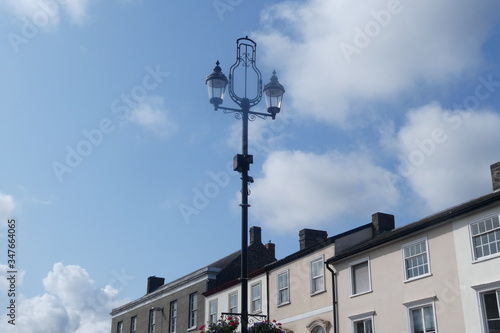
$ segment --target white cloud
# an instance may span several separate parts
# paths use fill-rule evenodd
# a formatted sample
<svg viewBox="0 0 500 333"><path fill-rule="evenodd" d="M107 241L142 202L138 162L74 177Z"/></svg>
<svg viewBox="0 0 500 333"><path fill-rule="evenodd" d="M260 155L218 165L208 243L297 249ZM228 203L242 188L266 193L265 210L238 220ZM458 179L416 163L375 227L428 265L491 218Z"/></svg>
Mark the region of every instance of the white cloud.
<svg viewBox="0 0 500 333"><path fill-rule="evenodd" d="M62 17L66 16L70 22L77 24L83 24L88 17L89 3L90 5L91 0L4 0L0 2L0 8L7 10L20 17L25 19L38 28L42 28L55 27L59 25Z"/></svg>
<svg viewBox="0 0 500 333"><path fill-rule="evenodd" d="M12 215L16 207L16 204L13 197L10 195L0 193L0 218L2 221L6 221L8 219L13 217Z"/></svg>
<svg viewBox="0 0 500 333"><path fill-rule="evenodd" d="M252 213L264 224L266 229L271 229L279 231L295 231L306 227L333 226L340 226L348 217L365 218L376 212L390 209L399 202L399 194L394 185L394 175L373 163L368 156L360 153L345 154L337 152L333 152L321 155L299 151L281 151L271 153L263 166L264 175L262 179L256 179L251 188Z"/></svg>
<svg viewBox="0 0 500 333"><path fill-rule="evenodd" d="M158 96L151 96L145 102L140 104L130 112L129 120L145 129L147 131L158 137L167 137L173 134L177 131L177 123L168 117L168 113L164 108L164 99Z"/></svg>
<svg viewBox="0 0 500 333"><path fill-rule="evenodd" d="M404 177L415 192L426 203L428 211L440 210L484 194L491 191L491 178L489 170L490 165L500 160L500 130L500 115L490 110L461 111L457 110L452 111L443 109L439 104L433 103L411 111L407 115L407 123L397 132L397 150L401 163L399 170L399 174Z"/></svg>
<svg viewBox="0 0 500 333"><path fill-rule="evenodd" d="M390 101L413 88L418 90L421 86L440 84L478 67L482 64L481 48L495 20L499 15L499 3L492 1L484 1L480 3L458 2L452 0L424 1L370 0L353 2L348 0L310 0L305 2L287 1L268 7L261 15L265 28L253 35L262 46L264 60L274 66L279 63L278 76L285 85L287 99L298 112L305 116L311 116L339 124L345 124L349 116L367 109L366 103L381 101ZM348 43L355 50L353 54L343 51Z"/></svg>
<svg viewBox="0 0 500 333"><path fill-rule="evenodd" d="M65 11L69 16L72 21L78 24L82 24L88 16L88 9L90 0L69 0L62 3L64 3L63 7Z"/></svg>
<svg viewBox="0 0 500 333"><path fill-rule="evenodd" d="M111 309L122 304L126 301L118 299L118 291L109 285L102 288L98 288L85 269L75 265L64 265L60 263L56 263L43 281L46 292L42 295L29 298L18 296L18 307L15 330L11 332L28 333L109 333L111 326L111 319L109 315ZM0 332L10 332L11 326L3 319L0 323Z"/></svg>

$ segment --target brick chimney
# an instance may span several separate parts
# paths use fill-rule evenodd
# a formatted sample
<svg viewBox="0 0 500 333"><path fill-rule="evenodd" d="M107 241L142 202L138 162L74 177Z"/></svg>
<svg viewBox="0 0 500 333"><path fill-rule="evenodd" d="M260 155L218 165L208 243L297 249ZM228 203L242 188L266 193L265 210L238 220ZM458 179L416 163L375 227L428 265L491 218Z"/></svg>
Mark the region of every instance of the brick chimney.
<svg viewBox="0 0 500 333"><path fill-rule="evenodd" d="M264 245L272 256L273 258L277 257L275 255L275 244L270 241L268 243Z"/></svg>
<svg viewBox="0 0 500 333"><path fill-rule="evenodd" d="M326 231L309 229L302 229L299 233L300 250L302 250L308 247L321 242L326 241L326 240L328 236Z"/></svg>
<svg viewBox="0 0 500 333"><path fill-rule="evenodd" d="M491 172L492 181L493 189L494 192L500 190L500 162L496 162L498 163L493 164L490 166Z"/></svg>
<svg viewBox="0 0 500 333"><path fill-rule="evenodd" d="M256 226L252 226L250 229L250 245L254 244L255 243L257 244L262 243L261 232L261 228Z"/></svg>
<svg viewBox="0 0 500 333"><path fill-rule="evenodd" d="M148 294L156 290L163 285L164 285L165 279L160 277L153 276L149 276L151 277L148 277L147 290L147 294Z"/></svg>
<svg viewBox="0 0 500 333"><path fill-rule="evenodd" d="M383 213L378 212L372 215L372 228L373 236L376 236L392 230L395 228L395 222L394 215Z"/></svg>

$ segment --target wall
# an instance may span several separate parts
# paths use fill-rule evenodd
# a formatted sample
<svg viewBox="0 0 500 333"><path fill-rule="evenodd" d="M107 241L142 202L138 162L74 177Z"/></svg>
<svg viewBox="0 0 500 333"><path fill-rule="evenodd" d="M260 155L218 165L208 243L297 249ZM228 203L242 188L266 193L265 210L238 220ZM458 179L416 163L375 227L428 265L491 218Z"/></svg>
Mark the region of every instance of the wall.
<svg viewBox="0 0 500 333"><path fill-rule="evenodd" d="M500 206L496 205L467 216L455 222L453 226L453 232L455 240L455 250L457 254L458 262L458 268L460 279L454 286L450 295L450 300L454 297L458 299L460 293L464 306L462 315L465 321L466 332L477 333L481 332L482 326L480 308L480 304L477 290L496 284L496 288L500 288L500 256L493 257L487 260L474 262L473 257L469 229L469 223L474 222L483 218L500 214Z"/></svg>
<svg viewBox="0 0 500 333"><path fill-rule="evenodd" d="M307 326L315 320L320 320L332 322L332 282L330 272L325 268L324 272L325 282L325 292L311 295L310 261L322 255L323 261L334 255L334 246L333 244L314 252L294 261L275 268L269 272L269 284L270 320L274 319L282 323L284 328L298 332L308 332ZM290 299L290 303L286 305L277 306L277 276L285 270L289 270Z"/></svg>
<svg viewBox="0 0 500 333"><path fill-rule="evenodd" d="M338 273L339 327L341 332L352 332L352 322L349 317L366 313L373 313L375 332L408 332L408 309L406 305L411 302L434 297L438 329L442 332L451 332L458 333L465 332L463 327L462 306L459 298L454 298L453 302L449 301L450 286L452 286L458 273L452 225L447 224L436 228L419 232L398 241L383 245L368 252L359 254L343 261L335 264L335 269ZM402 252L403 245L425 237L428 241L431 275L404 283L404 270ZM350 280L349 263L369 256L369 266L371 275L372 291L367 294L350 297Z"/></svg>
<svg viewBox="0 0 500 333"><path fill-rule="evenodd" d="M148 332L149 320L149 312L152 307L163 307L163 312L157 312L156 329L155 333L164 333L169 332L169 318L170 302L177 300L177 332L184 332L188 331L189 297L190 293L198 292L198 313L196 329L201 326L204 321L205 303L202 294L206 289L206 280L192 284L187 288L179 289L174 292L162 295L154 300L133 308L121 315L112 318L112 333L116 332L118 322L123 320L124 326L124 332L129 332L131 319L135 315L138 319L137 332Z"/></svg>

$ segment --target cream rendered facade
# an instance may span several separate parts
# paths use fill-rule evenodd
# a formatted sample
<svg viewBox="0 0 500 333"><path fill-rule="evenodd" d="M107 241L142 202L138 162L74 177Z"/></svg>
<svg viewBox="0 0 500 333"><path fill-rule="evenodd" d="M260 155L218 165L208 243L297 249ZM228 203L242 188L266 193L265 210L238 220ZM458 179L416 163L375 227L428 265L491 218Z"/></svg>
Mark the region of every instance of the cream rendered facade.
<svg viewBox="0 0 500 333"><path fill-rule="evenodd" d="M334 245L332 243L326 246L292 261L272 267L268 272L269 276L269 300L270 306L269 315L270 319L281 323L287 332L330 332L332 325L332 284L331 275L326 269L324 264L325 260L334 254ZM313 290L313 275L312 268L317 261L321 261L323 282L320 284L321 288L315 287L318 290ZM288 276L288 301L280 302L279 297L280 286L279 283L280 276Z"/></svg>
<svg viewBox="0 0 500 333"><path fill-rule="evenodd" d="M499 331L486 329L481 295L483 291L500 290L500 252L475 261L470 224L500 214L500 192L496 192L452 208L411 224L380 235L336 255L327 261L336 273L335 279L337 295L336 312L338 323L336 332L349 333L381 332L402 333L431 332L476 333L490 333ZM419 260L412 261L412 255Z"/></svg>
<svg viewBox="0 0 500 333"><path fill-rule="evenodd" d="M432 304L438 317L439 329L445 332L463 333L462 303L455 296L454 284L458 273L455 252L449 250L455 247L451 225L447 225L421 232L369 251L360 253L334 265L337 271L339 332L355 332L353 326L357 320L365 318L372 318L374 332L409 332L409 308L420 304ZM402 252L402 246L420 240L426 240L428 245L430 268L430 274L405 282L405 276ZM349 268L354 264L368 259L369 282L370 286L367 292L353 296L351 285L352 272Z"/></svg>
<svg viewBox="0 0 500 333"><path fill-rule="evenodd" d="M500 290L500 256L497 254L481 260L475 260L471 239L470 224L492 216L500 216L500 204L483 210L475 214L468 216L454 223L455 252L457 253L457 264L459 280L454 284L455 288L455 292L450 295L450 300L462 301L465 332L480 332L487 333L488 331L484 324L485 320L481 297L481 293L490 290Z"/></svg>
<svg viewBox="0 0 500 333"><path fill-rule="evenodd" d="M241 285L238 281L225 286L221 286L218 290L212 291L205 295L205 324L208 325L213 321L221 318L222 313L231 313L230 299L236 296L237 304L237 309L232 312L240 313L241 309ZM248 303L249 323L252 324L252 316L255 315L259 321L262 316L267 316L267 280L265 272L263 271L259 274L249 278L248 285ZM213 314L213 304L216 304L216 310Z"/></svg>

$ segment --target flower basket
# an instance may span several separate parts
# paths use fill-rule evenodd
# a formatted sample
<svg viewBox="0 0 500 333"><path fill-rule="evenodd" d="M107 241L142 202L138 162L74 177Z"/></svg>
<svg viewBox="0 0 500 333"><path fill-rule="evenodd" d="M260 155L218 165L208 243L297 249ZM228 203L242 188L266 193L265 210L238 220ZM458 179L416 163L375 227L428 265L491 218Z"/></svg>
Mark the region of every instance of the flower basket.
<svg viewBox="0 0 500 333"><path fill-rule="evenodd" d="M281 323L277 323L276 320L270 321L267 320L262 322L258 322L254 324L248 329L248 333L282 333L286 332L282 329L282 325Z"/></svg>
<svg viewBox="0 0 500 333"><path fill-rule="evenodd" d="M212 323L207 325L204 325L199 328L200 332L201 333L231 333L235 331L238 327L239 326L239 322L238 318L232 317L226 317L228 318L221 317L216 323Z"/></svg>

